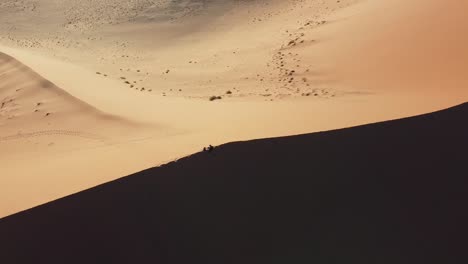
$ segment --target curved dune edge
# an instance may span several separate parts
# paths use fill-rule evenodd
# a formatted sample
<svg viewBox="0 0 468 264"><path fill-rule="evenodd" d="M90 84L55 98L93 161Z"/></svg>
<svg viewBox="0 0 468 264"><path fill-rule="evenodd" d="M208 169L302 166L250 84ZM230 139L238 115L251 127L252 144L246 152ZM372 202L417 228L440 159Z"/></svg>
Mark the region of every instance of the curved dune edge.
<svg viewBox="0 0 468 264"><path fill-rule="evenodd" d="M465 153L468 146L468 103L447 110L404 119L313 134L230 143L217 147L211 152L201 152L157 168L149 169L63 198L0 220L0 247L4 249L3 260L20 264L36 262L53 263L82 263L95 258L105 263L151 262L170 263L271 263L272 259L285 262L296 260L301 263L340 262L365 263L439 263L443 262L464 263L466 255L461 243L468 234L466 223L468 216L463 210L468 196L468 181L461 172L465 171L467 159Z"/></svg>
<svg viewBox="0 0 468 264"><path fill-rule="evenodd" d="M94 21L95 6L80 2L80 10L87 14L85 23L73 20L71 26L60 16L50 18L64 23L42 23L42 14L61 14L60 8L38 2L37 6L0 15L0 19L17 23L17 30L8 29L8 23L0 23L2 52L8 53L85 104L50 102L58 112L46 117L57 121L51 126L42 118L36 119L28 114L35 111L36 99L25 99L22 118L2 126L2 137L8 140L1 153L0 215L7 215L128 174L190 154L209 144L307 133L400 118L442 109L468 100L468 82L463 70L468 60L464 30L468 24L462 13L466 4L454 1L360 1L327 1L273 1L267 5L257 1L221 1L204 12L198 10L169 24L161 23L157 7L150 9L132 19L119 17L114 23L87 28L100 21ZM91 107L121 118L113 121L103 120L92 113ZM121 120L149 124L137 129L125 125ZM210 95L223 95L223 100L208 101ZM438 22L430 19L439 8ZM14 89L0 77L0 85ZM31 20L18 20L14 17L26 17ZM28 23L35 23L33 33ZM25 85L19 78L17 86ZM289 75L295 69L293 81ZM62 177L64 170L68 176Z"/></svg>
<svg viewBox="0 0 468 264"><path fill-rule="evenodd" d="M113 115L105 113L85 102L75 97L44 78L28 67L9 55L0 52L0 124L2 128L0 135L0 139L2 143L10 140L52 134L74 135L104 140L105 136L91 133L101 129L103 134L106 130L121 129L122 131L139 128L138 123Z"/></svg>
<svg viewBox="0 0 468 264"><path fill-rule="evenodd" d="M99 160L100 155L91 155L123 143L141 140L150 136L165 134L171 129L164 130L161 126L149 126L151 134L146 133L147 126L137 122L105 113L78 99L61 89L9 55L0 52L0 166L2 170L0 181L1 190L0 215L8 214L54 197L51 193L58 192L65 196L73 185L87 182L82 188L86 187L91 182L98 183L104 180L92 175L75 179L57 179L57 171L71 170L87 164L76 158L81 156L85 160ZM77 162L73 167L66 163L58 165L60 159L70 160L66 157ZM30 177L33 172L38 172L42 177Z"/></svg>
<svg viewBox="0 0 468 264"><path fill-rule="evenodd" d="M43 118L26 123L18 119L17 125L7 124L2 127L11 131L7 133L2 130L2 157L0 164L2 168L0 210L3 216L8 215L87 188L112 180L139 170L161 164L196 151L209 144L219 144L231 141L296 134L351 126L417 114L433 108L435 104L422 103L418 106L399 97L380 97L373 96L371 100L362 101L357 98L344 98L331 101L323 101L312 104L307 101L280 102L273 104L253 102L195 102L182 99L162 99L158 101L161 107L156 109L144 108L155 102L142 99L141 110L156 118L153 122L165 125L142 127L136 130L121 123L104 119L91 108L81 112L71 109L63 114L55 114L49 117L56 122L56 128L50 128L49 123L41 124ZM68 104L61 102L56 107L60 110L66 110ZM408 108L400 108L395 112L395 106L407 103ZM131 110L125 119L131 120L132 114ZM165 111L164 115L160 113L161 108ZM67 177L63 177L63 172L67 172ZM30 175L41 175L34 178Z"/></svg>

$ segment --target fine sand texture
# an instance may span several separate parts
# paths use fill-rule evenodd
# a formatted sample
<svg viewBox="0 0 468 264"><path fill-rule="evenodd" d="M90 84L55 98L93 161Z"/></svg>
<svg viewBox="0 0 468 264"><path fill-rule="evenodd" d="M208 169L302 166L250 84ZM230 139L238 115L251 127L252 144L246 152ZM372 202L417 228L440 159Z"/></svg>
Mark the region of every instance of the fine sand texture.
<svg viewBox="0 0 468 264"><path fill-rule="evenodd" d="M0 220L0 243L2 262L11 263L275 263L401 263L405 264L426 263L467 263L465 242L468 231L468 215L464 209L468 200L466 170L468 142L468 103L447 110L405 119L313 134L230 143L215 148L210 152L201 152L157 168L150 169L8 217Z"/></svg>
<svg viewBox="0 0 468 264"><path fill-rule="evenodd" d="M468 101L468 75L464 72L468 65L468 20L465 15L468 5L465 1L415 0L318 0L104 0L100 1L50 0L3 0L0 6L0 218L141 170L169 162L198 151L209 144L218 145L227 142L294 135L347 127L417 115L450 107Z"/></svg>

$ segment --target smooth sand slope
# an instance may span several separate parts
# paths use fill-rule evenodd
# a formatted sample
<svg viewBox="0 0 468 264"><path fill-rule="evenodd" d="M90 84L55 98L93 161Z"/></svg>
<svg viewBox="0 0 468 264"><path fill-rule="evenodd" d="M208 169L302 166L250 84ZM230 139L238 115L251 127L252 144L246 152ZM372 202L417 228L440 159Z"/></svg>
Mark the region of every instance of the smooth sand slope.
<svg viewBox="0 0 468 264"><path fill-rule="evenodd" d="M84 263L88 262L111 263L286 263L467 263L464 244L468 231L466 224L468 217L464 209L468 200L466 170L468 142L468 104L421 116L345 129L297 136L231 143L215 148L213 152L201 152L161 167L147 170L79 193L0 220L0 243L2 263Z"/></svg>
<svg viewBox="0 0 468 264"><path fill-rule="evenodd" d="M21 155L25 152L46 152L47 148L43 145L46 141L40 140L36 141L35 137L50 136L48 145L53 145L55 140L60 140L61 136L77 137L73 140L65 143L80 145L91 143L87 141L105 141L104 130L101 135L86 131L95 131L109 124L115 125L110 130L129 126L130 122L105 114L65 92L10 56L0 53L0 91L1 103L0 108L2 127L1 133L2 147L1 155L6 157L12 155ZM70 145L57 144L59 148L70 149Z"/></svg>
<svg viewBox="0 0 468 264"><path fill-rule="evenodd" d="M442 109L468 100L468 78L464 72L468 59L468 38L465 34L468 24L463 12L468 6L463 1L383 0L361 1L354 0L222 1L186 0L182 1L120 0L93 1L9 0L0 2L0 51L16 58L2 59L2 69L29 66L26 76L21 70L0 76L1 100L10 100L21 86L29 86L35 95L23 95L20 110L12 104L2 114L0 134L10 140L0 139L0 182L0 216L4 216L125 175L181 157L199 150L204 146L239 140L290 135L344 127L413 115ZM48 85L68 96L59 96L41 89L44 82ZM82 136L66 136L41 132L41 131L71 131ZM51 103L36 105L49 97ZM222 98L212 101L208 100L213 96ZM33 140L29 135L41 135Z"/></svg>
<svg viewBox="0 0 468 264"><path fill-rule="evenodd" d="M142 135L141 126L134 122L110 115L102 112L72 96L52 83L44 79L29 68L7 55L0 53L0 141L1 149L0 153L1 175L0 179L1 193L1 209L2 215L31 205L37 202L37 198L55 192L64 195L69 194L68 186L79 185L84 181L102 182L102 178L97 177L93 178L87 176L83 170L79 171L83 176L79 179L57 177L57 174L43 174L40 168L71 170L82 165L77 164L73 167L67 168L67 164L60 164L62 156L78 153L82 155L81 151L88 149L99 149L112 146L122 137L126 139ZM39 177L30 177L33 171L38 171ZM88 185L81 185L82 189Z"/></svg>

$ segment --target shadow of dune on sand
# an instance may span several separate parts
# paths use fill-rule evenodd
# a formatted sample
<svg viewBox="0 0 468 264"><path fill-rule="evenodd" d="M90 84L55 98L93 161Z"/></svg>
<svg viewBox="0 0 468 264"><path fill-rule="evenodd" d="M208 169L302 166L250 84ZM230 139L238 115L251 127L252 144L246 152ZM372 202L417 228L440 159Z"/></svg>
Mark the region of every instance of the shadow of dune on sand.
<svg viewBox="0 0 468 264"><path fill-rule="evenodd" d="M465 208L468 201L466 170L468 142L468 103L447 110L410 118L314 134L231 143L216 148L210 153L198 153L161 167L147 170L8 217L0 220L0 258L2 263L361 263L466 263L465 244L468 218Z"/></svg>

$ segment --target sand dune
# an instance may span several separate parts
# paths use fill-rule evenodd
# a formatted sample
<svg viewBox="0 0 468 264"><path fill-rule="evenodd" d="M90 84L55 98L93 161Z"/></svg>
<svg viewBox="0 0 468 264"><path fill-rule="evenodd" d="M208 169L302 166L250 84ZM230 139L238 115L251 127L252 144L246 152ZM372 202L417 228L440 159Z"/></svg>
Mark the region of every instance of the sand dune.
<svg viewBox="0 0 468 264"><path fill-rule="evenodd" d="M133 121L107 114L72 96L52 83L46 80L36 73L10 56L0 53L0 161L2 173L0 179L1 192L0 197L1 214L11 213L28 207L54 197L59 194L66 195L72 187L81 184L86 183L82 188L90 184L90 178L86 177L71 179L59 179L54 173L50 174L42 173L41 167L46 167L51 171L66 170L74 168L59 162L64 157L90 149L99 149L111 146L123 140L127 141L145 135L144 126ZM41 177L31 177L32 171L38 171ZM98 177L94 181L98 183L104 181ZM78 162L74 167L79 167L84 165ZM152 129L152 134L157 133L158 129Z"/></svg>
<svg viewBox="0 0 468 264"><path fill-rule="evenodd" d="M308 133L404 117L442 109L468 100L468 79L463 71L468 61L466 30L468 20L464 18L465 3L458 1L405 1L311 0L265 1L146 0L64 1L9 0L0 2L0 51L13 57L1 56L0 99L8 101L13 98L2 112L0 132L1 199L0 216L4 216L137 171L173 160L197 151L208 144Z"/></svg>
<svg viewBox="0 0 468 264"><path fill-rule="evenodd" d="M463 242L468 234L466 226L467 216L463 209L468 200L467 192L468 182L465 176L467 158L464 154L468 146L468 104L443 111L406 119L314 134L226 144L216 148L211 152L198 153L161 167L147 170L76 194L0 220L0 246L5 263L80 263L92 261L103 263L282 263L286 262L303 263L467 263Z"/></svg>
<svg viewBox="0 0 468 264"><path fill-rule="evenodd" d="M334 16L332 25L326 30L318 30L317 35L322 36L334 34L334 40L324 41L319 52L333 62L332 69L333 78L350 86L375 93L398 93L408 95L424 96L430 100L448 101L466 100L468 93L468 77L463 72L468 60L468 38L463 34L468 28L468 24L464 12L468 7L468 3L453 0L445 1L430 0L426 1L418 0L414 1L369 1L344 11ZM349 23L342 23L343 19Z"/></svg>

